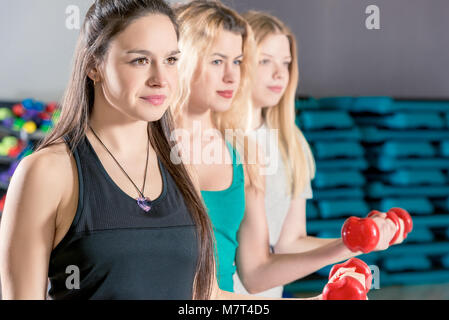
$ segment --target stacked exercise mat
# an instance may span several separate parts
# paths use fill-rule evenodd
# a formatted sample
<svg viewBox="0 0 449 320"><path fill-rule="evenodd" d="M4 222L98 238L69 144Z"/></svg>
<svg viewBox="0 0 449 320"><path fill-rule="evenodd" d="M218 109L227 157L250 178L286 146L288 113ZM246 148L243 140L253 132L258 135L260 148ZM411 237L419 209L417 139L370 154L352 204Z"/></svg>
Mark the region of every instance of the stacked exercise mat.
<svg viewBox="0 0 449 320"><path fill-rule="evenodd" d="M31 99L26 99L20 102L0 102L0 216L3 209L6 192L11 178L20 160L31 153L37 141L41 139L50 131L54 124L59 119L60 111L56 103L45 103Z"/></svg>
<svg viewBox="0 0 449 320"><path fill-rule="evenodd" d="M308 217L307 228L309 234L321 237L340 238L342 225L348 216L364 217L373 209L385 212L394 207L404 208L413 216L414 228L403 244L394 246L385 251L358 256L379 273L378 286L436 283L449 282L449 101L419 101L395 100L389 97L335 97L318 99L298 99L296 104L297 110L297 124L304 133L312 148L317 165L316 179L312 183L314 190L314 199L308 201L307 213ZM320 291L326 283L331 265L286 287L287 292Z"/></svg>

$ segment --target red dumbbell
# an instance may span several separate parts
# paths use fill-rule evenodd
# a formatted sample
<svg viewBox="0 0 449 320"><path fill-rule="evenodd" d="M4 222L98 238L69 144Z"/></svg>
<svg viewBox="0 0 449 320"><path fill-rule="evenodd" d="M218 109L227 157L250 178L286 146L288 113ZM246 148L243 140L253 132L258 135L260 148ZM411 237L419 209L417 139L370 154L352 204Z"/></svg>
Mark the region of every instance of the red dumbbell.
<svg viewBox="0 0 449 320"><path fill-rule="evenodd" d="M396 207L390 209L389 212L394 212L397 216L399 218L403 220L404 224L404 230L403 237L404 239L408 236L406 235L411 232L413 228L413 221L410 214L405 210L401 208Z"/></svg>
<svg viewBox="0 0 449 320"><path fill-rule="evenodd" d="M390 210L386 213L387 218L393 221L397 229L396 233L395 234L391 240L390 239L389 245L392 245L396 241L400 234L400 224L399 219L395 212ZM382 213L376 210L374 210L370 212L367 217L370 218L379 214L381 214Z"/></svg>
<svg viewBox="0 0 449 320"><path fill-rule="evenodd" d="M331 270L329 276L329 280L331 280L340 268L355 268L355 272L363 275L365 279L365 285L355 278L350 275L345 276L345 273L342 274L335 278L333 282L327 283L323 290L323 295L322 293L323 300L366 300L367 294L371 287L372 277L371 271L367 264L358 258L352 258L341 264L334 265Z"/></svg>
<svg viewBox="0 0 449 320"><path fill-rule="evenodd" d="M396 215L398 222L398 224L394 223L398 226L398 231L392 239L390 244L395 242L400 233L399 226L400 226L399 221L401 218L404 224L403 239L405 239L406 238L408 233L412 231L413 227L413 222L411 216L406 210L401 208L395 207L396 208L392 208L386 213L388 218L389 216L393 220ZM373 209L367 217L371 217L378 214L381 214L381 212L374 210Z"/></svg>
<svg viewBox="0 0 449 320"><path fill-rule="evenodd" d="M366 253L370 252L375 249L379 241L380 235L379 229L377 225L374 220L370 218L366 218L350 217L345 222L342 227L341 233L343 242L347 248L354 252L362 251L362 252Z"/></svg>
<svg viewBox="0 0 449 320"><path fill-rule="evenodd" d="M342 228L342 238L345 245L353 252L361 251L364 253L368 253L375 249L379 241L379 230L376 223L370 218L381 213L380 211L374 210L369 213L367 218L363 218L351 217L346 220ZM392 245L396 240L400 234L400 226L399 219L395 212L396 211L389 210L386 214L388 219L392 220L397 227L397 231L390 241L389 245Z"/></svg>
<svg viewBox="0 0 449 320"><path fill-rule="evenodd" d="M363 274L365 277L365 290L367 294L370 289L371 289L372 279L372 275L371 270L367 264L363 261L357 258L352 258L343 263L334 265L331 270L329 274L329 280L333 277L337 270L343 267L344 268L355 268L355 272Z"/></svg>
<svg viewBox="0 0 449 320"><path fill-rule="evenodd" d="M350 276L346 276L335 282L326 284L323 290L322 297L323 300L366 300L367 297L365 289L361 283L355 278Z"/></svg>

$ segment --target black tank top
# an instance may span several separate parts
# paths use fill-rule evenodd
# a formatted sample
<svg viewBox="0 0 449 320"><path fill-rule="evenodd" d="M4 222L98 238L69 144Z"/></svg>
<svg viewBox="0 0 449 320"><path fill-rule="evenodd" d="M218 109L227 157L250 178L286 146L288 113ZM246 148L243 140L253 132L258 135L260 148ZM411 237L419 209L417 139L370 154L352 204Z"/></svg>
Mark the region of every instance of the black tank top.
<svg viewBox="0 0 449 320"><path fill-rule="evenodd" d="M192 299L193 285L198 255L198 247L196 227L179 190L173 179L160 160L158 160L163 183L163 190L160 196L152 202L152 209L147 213L138 206L136 200L125 193L118 187L107 173L87 138L85 136L73 153L76 161L79 183L79 196L76 214L68 232L51 253L48 274L51 285L48 294L53 300L60 299Z"/></svg>

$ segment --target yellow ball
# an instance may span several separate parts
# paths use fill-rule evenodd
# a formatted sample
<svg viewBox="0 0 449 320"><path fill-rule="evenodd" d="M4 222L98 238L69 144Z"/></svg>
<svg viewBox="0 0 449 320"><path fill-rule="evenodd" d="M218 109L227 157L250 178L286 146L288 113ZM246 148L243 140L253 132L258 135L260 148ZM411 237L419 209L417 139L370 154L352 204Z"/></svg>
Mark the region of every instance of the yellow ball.
<svg viewBox="0 0 449 320"><path fill-rule="evenodd" d="M31 134L35 132L37 128L36 124L32 121L30 121L26 122L23 126L23 128L27 133Z"/></svg>

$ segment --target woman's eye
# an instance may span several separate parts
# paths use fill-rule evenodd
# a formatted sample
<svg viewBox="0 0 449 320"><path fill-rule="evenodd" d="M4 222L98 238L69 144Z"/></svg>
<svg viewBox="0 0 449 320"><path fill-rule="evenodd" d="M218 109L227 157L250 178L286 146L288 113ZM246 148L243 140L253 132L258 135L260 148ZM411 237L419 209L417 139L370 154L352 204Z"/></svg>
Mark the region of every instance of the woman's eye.
<svg viewBox="0 0 449 320"><path fill-rule="evenodd" d="M222 62L222 60L215 60L211 62L213 63L212 64L216 65L220 65Z"/></svg>
<svg viewBox="0 0 449 320"><path fill-rule="evenodd" d="M264 65L269 63L271 61L268 59L264 59L260 61L260 64Z"/></svg>
<svg viewBox="0 0 449 320"><path fill-rule="evenodd" d="M143 58L138 58L132 61L132 64L137 65L145 65L149 63L149 62L148 58L145 58L141 57Z"/></svg>
<svg viewBox="0 0 449 320"><path fill-rule="evenodd" d="M288 62L284 62L284 66L285 65L288 67L290 67L291 63L291 61L286 61Z"/></svg>
<svg viewBox="0 0 449 320"><path fill-rule="evenodd" d="M233 64L240 65L242 64L242 60L237 60L233 62L235 63Z"/></svg>
<svg viewBox="0 0 449 320"><path fill-rule="evenodd" d="M172 65L177 64L175 63L179 60L178 59L177 57L171 57L167 59L167 63L170 65Z"/></svg>

